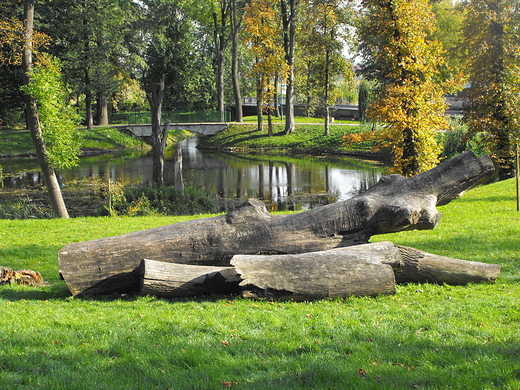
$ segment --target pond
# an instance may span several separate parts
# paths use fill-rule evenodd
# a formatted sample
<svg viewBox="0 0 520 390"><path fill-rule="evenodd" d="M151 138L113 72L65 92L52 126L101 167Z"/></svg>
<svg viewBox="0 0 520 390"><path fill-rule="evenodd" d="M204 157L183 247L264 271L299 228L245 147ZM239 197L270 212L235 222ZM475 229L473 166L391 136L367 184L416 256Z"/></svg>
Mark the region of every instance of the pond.
<svg viewBox="0 0 520 390"><path fill-rule="evenodd" d="M351 158L311 157L304 158L257 156L241 156L218 152L201 151L196 147L199 141L198 137L193 137L181 142L182 162L182 173L176 173L173 148L167 150L165 168L165 183L172 186L176 180L182 179L185 186L193 186L201 189L219 201L222 210L233 208L235 204L249 198L256 198L264 200L268 210L307 209L341 200L345 200L362 192L377 182L385 168L381 163ZM152 160L151 155L144 153L105 155L81 158L80 166L67 170L60 170L58 174L60 182L65 186L72 181L82 179L114 180L125 185L150 183L152 168ZM5 188L20 188L42 186L42 180L36 159L1 159L0 164L6 177L2 180Z"/></svg>

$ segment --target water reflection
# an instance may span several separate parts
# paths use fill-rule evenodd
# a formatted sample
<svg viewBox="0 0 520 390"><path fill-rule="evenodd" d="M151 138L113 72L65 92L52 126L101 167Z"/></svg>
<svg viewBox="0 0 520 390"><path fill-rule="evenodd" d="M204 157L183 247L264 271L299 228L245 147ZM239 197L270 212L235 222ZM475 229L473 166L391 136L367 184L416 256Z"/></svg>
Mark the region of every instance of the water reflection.
<svg viewBox="0 0 520 390"><path fill-rule="evenodd" d="M270 210L299 209L308 209L320 205L347 199L367 189L378 181L384 168L381 164L356 159L294 158L257 156L247 157L230 154L200 151L196 147L198 140L195 136L181 143L179 155L175 155L175 147L167 151L165 169L165 184L181 186L181 185L194 186L204 190L207 194L221 201L223 209L233 208L234 204L248 198L258 198L264 200ZM128 155L86 157L81 159L81 164L75 168L58 172L60 182L66 186L68 182L83 178L102 179L110 178L126 185L130 184L149 183L151 179L152 157L145 154ZM0 161L5 173L15 173L4 179L4 186L14 188L42 186L42 178L37 169L36 161L29 159Z"/></svg>

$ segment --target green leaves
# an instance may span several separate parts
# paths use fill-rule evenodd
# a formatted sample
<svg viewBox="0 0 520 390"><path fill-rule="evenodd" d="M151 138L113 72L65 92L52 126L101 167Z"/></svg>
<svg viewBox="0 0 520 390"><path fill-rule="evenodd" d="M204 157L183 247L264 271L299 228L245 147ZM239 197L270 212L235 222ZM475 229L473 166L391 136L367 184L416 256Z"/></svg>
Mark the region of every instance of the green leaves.
<svg viewBox="0 0 520 390"><path fill-rule="evenodd" d="M79 116L73 108L67 102L68 97L66 87L62 80L59 61L51 56L42 54L39 61L35 65L30 78L29 84L23 87L24 92L36 99L38 107L43 138L46 145L51 165L56 168L69 168L77 165L81 144L79 133L75 131L75 127L79 122Z"/></svg>

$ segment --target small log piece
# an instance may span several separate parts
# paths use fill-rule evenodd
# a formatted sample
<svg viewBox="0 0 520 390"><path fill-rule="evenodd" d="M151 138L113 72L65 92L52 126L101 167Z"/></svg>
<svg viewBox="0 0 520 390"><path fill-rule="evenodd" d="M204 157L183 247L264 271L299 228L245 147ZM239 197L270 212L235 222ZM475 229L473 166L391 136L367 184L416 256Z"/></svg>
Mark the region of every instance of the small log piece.
<svg viewBox="0 0 520 390"><path fill-rule="evenodd" d="M280 255L236 255L230 260L243 280L240 284L243 290L243 295L247 297L277 299L281 300L288 299L299 301L319 299L331 297L366 296L375 296L381 294L395 294L395 277L392 267L400 267L400 252L391 242L382 243L369 244L309 253Z"/></svg>
<svg viewBox="0 0 520 390"><path fill-rule="evenodd" d="M172 263L161 262L147 259L143 259L140 264L139 273L141 277L139 293L142 295L152 295L167 298L176 298L189 297L212 294L226 294L239 293L240 289L239 285L241 278L233 267L219 267L187 265Z"/></svg>
<svg viewBox="0 0 520 390"><path fill-rule="evenodd" d="M401 255L403 267L395 272L397 283L430 283L456 285L464 285L470 283L495 282L500 273L500 265L469 261L436 255L421 251L414 248L401 246L397 246Z"/></svg>
<svg viewBox="0 0 520 390"><path fill-rule="evenodd" d="M0 285L9 284L17 284L34 286L43 284L43 278L39 272L25 269L16 271L6 267L0 267Z"/></svg>

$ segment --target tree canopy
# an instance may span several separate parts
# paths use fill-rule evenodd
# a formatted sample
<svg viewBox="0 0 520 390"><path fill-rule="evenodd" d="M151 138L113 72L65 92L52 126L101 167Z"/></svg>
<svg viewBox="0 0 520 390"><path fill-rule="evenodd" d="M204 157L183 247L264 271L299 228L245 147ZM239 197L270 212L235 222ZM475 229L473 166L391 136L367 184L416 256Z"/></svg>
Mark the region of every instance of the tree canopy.
<svg viewBox="0 0 520 390"><path fill-rule="evenodd" d="M384 123L384 129L380 135L392 149L394 172L409 176L414 175L435 166L439 160L440 146L435 137L435 132L449 127L445 112L447 107L444 95L447 89L440 79L440 68L445 62L441 44L436 40L430 38L435 30L435 17L427 0L410 1L406 0L364 0L363 4L365 12L359 30L363 60L363 73L369 79L377 80L379 87L377 98L368 108L368 115L371 119Z"/></svg>
<svg viewBox="0 0 520 390"><path fill-rule="evenodd" d="M465 54L465 65L470 85L466 95L466 105L464 113L464 120L469 126L469 136L480 140L491 154L499 168L500 179L512 177L514 170L514 154L513 145L518 142L520 118L520 6L517 0L497 0L492 2L481 0L471 0L463 3L467 17L463 28L464 44L468 48Z"/></svg>

